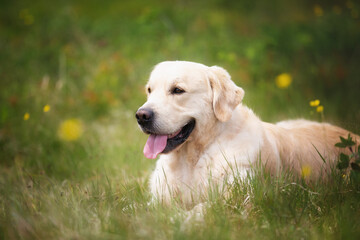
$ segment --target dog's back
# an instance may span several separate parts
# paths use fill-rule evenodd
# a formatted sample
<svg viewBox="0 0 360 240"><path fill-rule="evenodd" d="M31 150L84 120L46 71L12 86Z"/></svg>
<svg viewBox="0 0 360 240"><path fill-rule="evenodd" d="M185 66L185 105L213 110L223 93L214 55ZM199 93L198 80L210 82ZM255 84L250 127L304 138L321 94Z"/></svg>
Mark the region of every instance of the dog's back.
<svg viewBox="0 0 360 240"><path fill-rule="evenodd" d="M264 123L265 132L268 139L275 142L277 156L279 159L281 168L290 169L300 174L305 167L311 170L312 177L316 177L320 174L330 170L330 168L334 166L334 162L338 159L340 152L344 151L348 153L349 149L340 149L334 146L336 143L340 141L340 136L347 138L349 132L358 145L360 142L360 137L342 128L326 123L319 123L300 119L280 122L274 125L272 124Z"/></svg>

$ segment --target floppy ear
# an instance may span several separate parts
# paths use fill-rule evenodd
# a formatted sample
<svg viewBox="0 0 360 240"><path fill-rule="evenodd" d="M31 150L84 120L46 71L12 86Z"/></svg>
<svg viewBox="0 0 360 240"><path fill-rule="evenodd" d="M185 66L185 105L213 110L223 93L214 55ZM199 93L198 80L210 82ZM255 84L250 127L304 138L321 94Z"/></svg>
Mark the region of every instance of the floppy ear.
<svg viewBox="0 0 360 240"><path fill-rule="evenodd" d="M212 88L213 94L213 108L216 118L222 122L228 121L231 117L232 113L235 108L242 100L244 96L244 90L241 88L235 85L230 76L226 70L220 67L216 66L212 66L210 69L210 84Z"/></svg>

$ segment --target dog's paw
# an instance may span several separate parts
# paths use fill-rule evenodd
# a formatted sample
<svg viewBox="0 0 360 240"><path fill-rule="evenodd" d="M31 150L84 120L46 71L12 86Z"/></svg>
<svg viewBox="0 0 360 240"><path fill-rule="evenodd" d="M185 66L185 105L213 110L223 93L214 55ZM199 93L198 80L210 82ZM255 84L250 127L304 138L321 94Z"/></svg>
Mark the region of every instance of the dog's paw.
<svg viewBox="0 0 360 240"><path fill-rule="evenodd" d="M185 213L184 216L184 220L181 226L181 231L186 231L195 226L204 224L204 218L206 211L206 207L207 207L205 203L202 203L198 204L193 208Z"/></svg>

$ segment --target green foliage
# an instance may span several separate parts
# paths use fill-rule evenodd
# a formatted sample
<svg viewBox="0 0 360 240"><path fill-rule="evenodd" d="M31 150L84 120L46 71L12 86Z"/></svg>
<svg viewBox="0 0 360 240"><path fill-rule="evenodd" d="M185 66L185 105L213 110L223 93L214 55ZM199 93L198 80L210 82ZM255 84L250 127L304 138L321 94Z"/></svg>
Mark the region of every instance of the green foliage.
<svg viewBox="0 0 360 240"><path fill-rule="evenodd" d="M354 152L353 148L356 144L353 140L349 133L347 139L344 138L340 136L340 142L335 144L335 146L341 148L345 149L349 149L350 153L349 154L341 153L340 152L340 157L337 166L338 169L344 171L348 170L348 169L350 165L350 179L356 183L360 183L360 154L359 149L360 151L360 146L356 147Z"/></svg>
<svg viewBox="0 0 360 240"><path fill-rule="evenodd" d="M349 135L351 134L348 134L348 138L346 139L340 136L340 138L341 142L335 144L336 147L343 148L350 148L355 145L355 142L353 141L351 136Z"/></svg>
<svg viewBox="0 0 360 240"><path fill-rule="evenodd" d="M343 153L340 153L340 158L338 164L337 163L337 168L341 170L346 169L348 168L350 160L349 156Z"/></svg>

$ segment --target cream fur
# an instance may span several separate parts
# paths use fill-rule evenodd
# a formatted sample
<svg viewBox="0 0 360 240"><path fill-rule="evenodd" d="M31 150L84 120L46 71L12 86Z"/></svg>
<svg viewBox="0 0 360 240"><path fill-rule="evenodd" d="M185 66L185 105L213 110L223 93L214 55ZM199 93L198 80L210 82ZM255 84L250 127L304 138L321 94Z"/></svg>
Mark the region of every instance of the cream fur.
<svg viewBox="0 0 360 240"><path fill-rule="evenodd" d="M244 175L258 160L261 153L261 163L270 171L275 173L282 169L289 169L299 174L303 166L311 167L311 177L317 177L322 173L328 171L338 156L340 150L333 146L339 140L339 136L347 136L349 132L341 128L325 123L320 123L303 120L294 120L281 122L274 124L262 122L249 108L241 104L244 93L243 89L235 85L226 71L218 66L210 67L196 63L180 61L173 62L163 62L157 65L152 72L146 88L151 90L147 101L142 107L153 109L156 115L156 125L159 133L168 134L176 132L192 118L196 119L196 125L188 140L172 152L160 156L150 180L150 186L151 192L155 198L168 204L173 198L178 198L186 204L192 204L202 201L209 188L209 182L221 185L225 181L231 181L234 168ZM175 86L180 87L186 91L180 95L171 95L170 90ZM324 164L317 151L328 161ZM350 133L359 142L359 136Z"/></svg>

